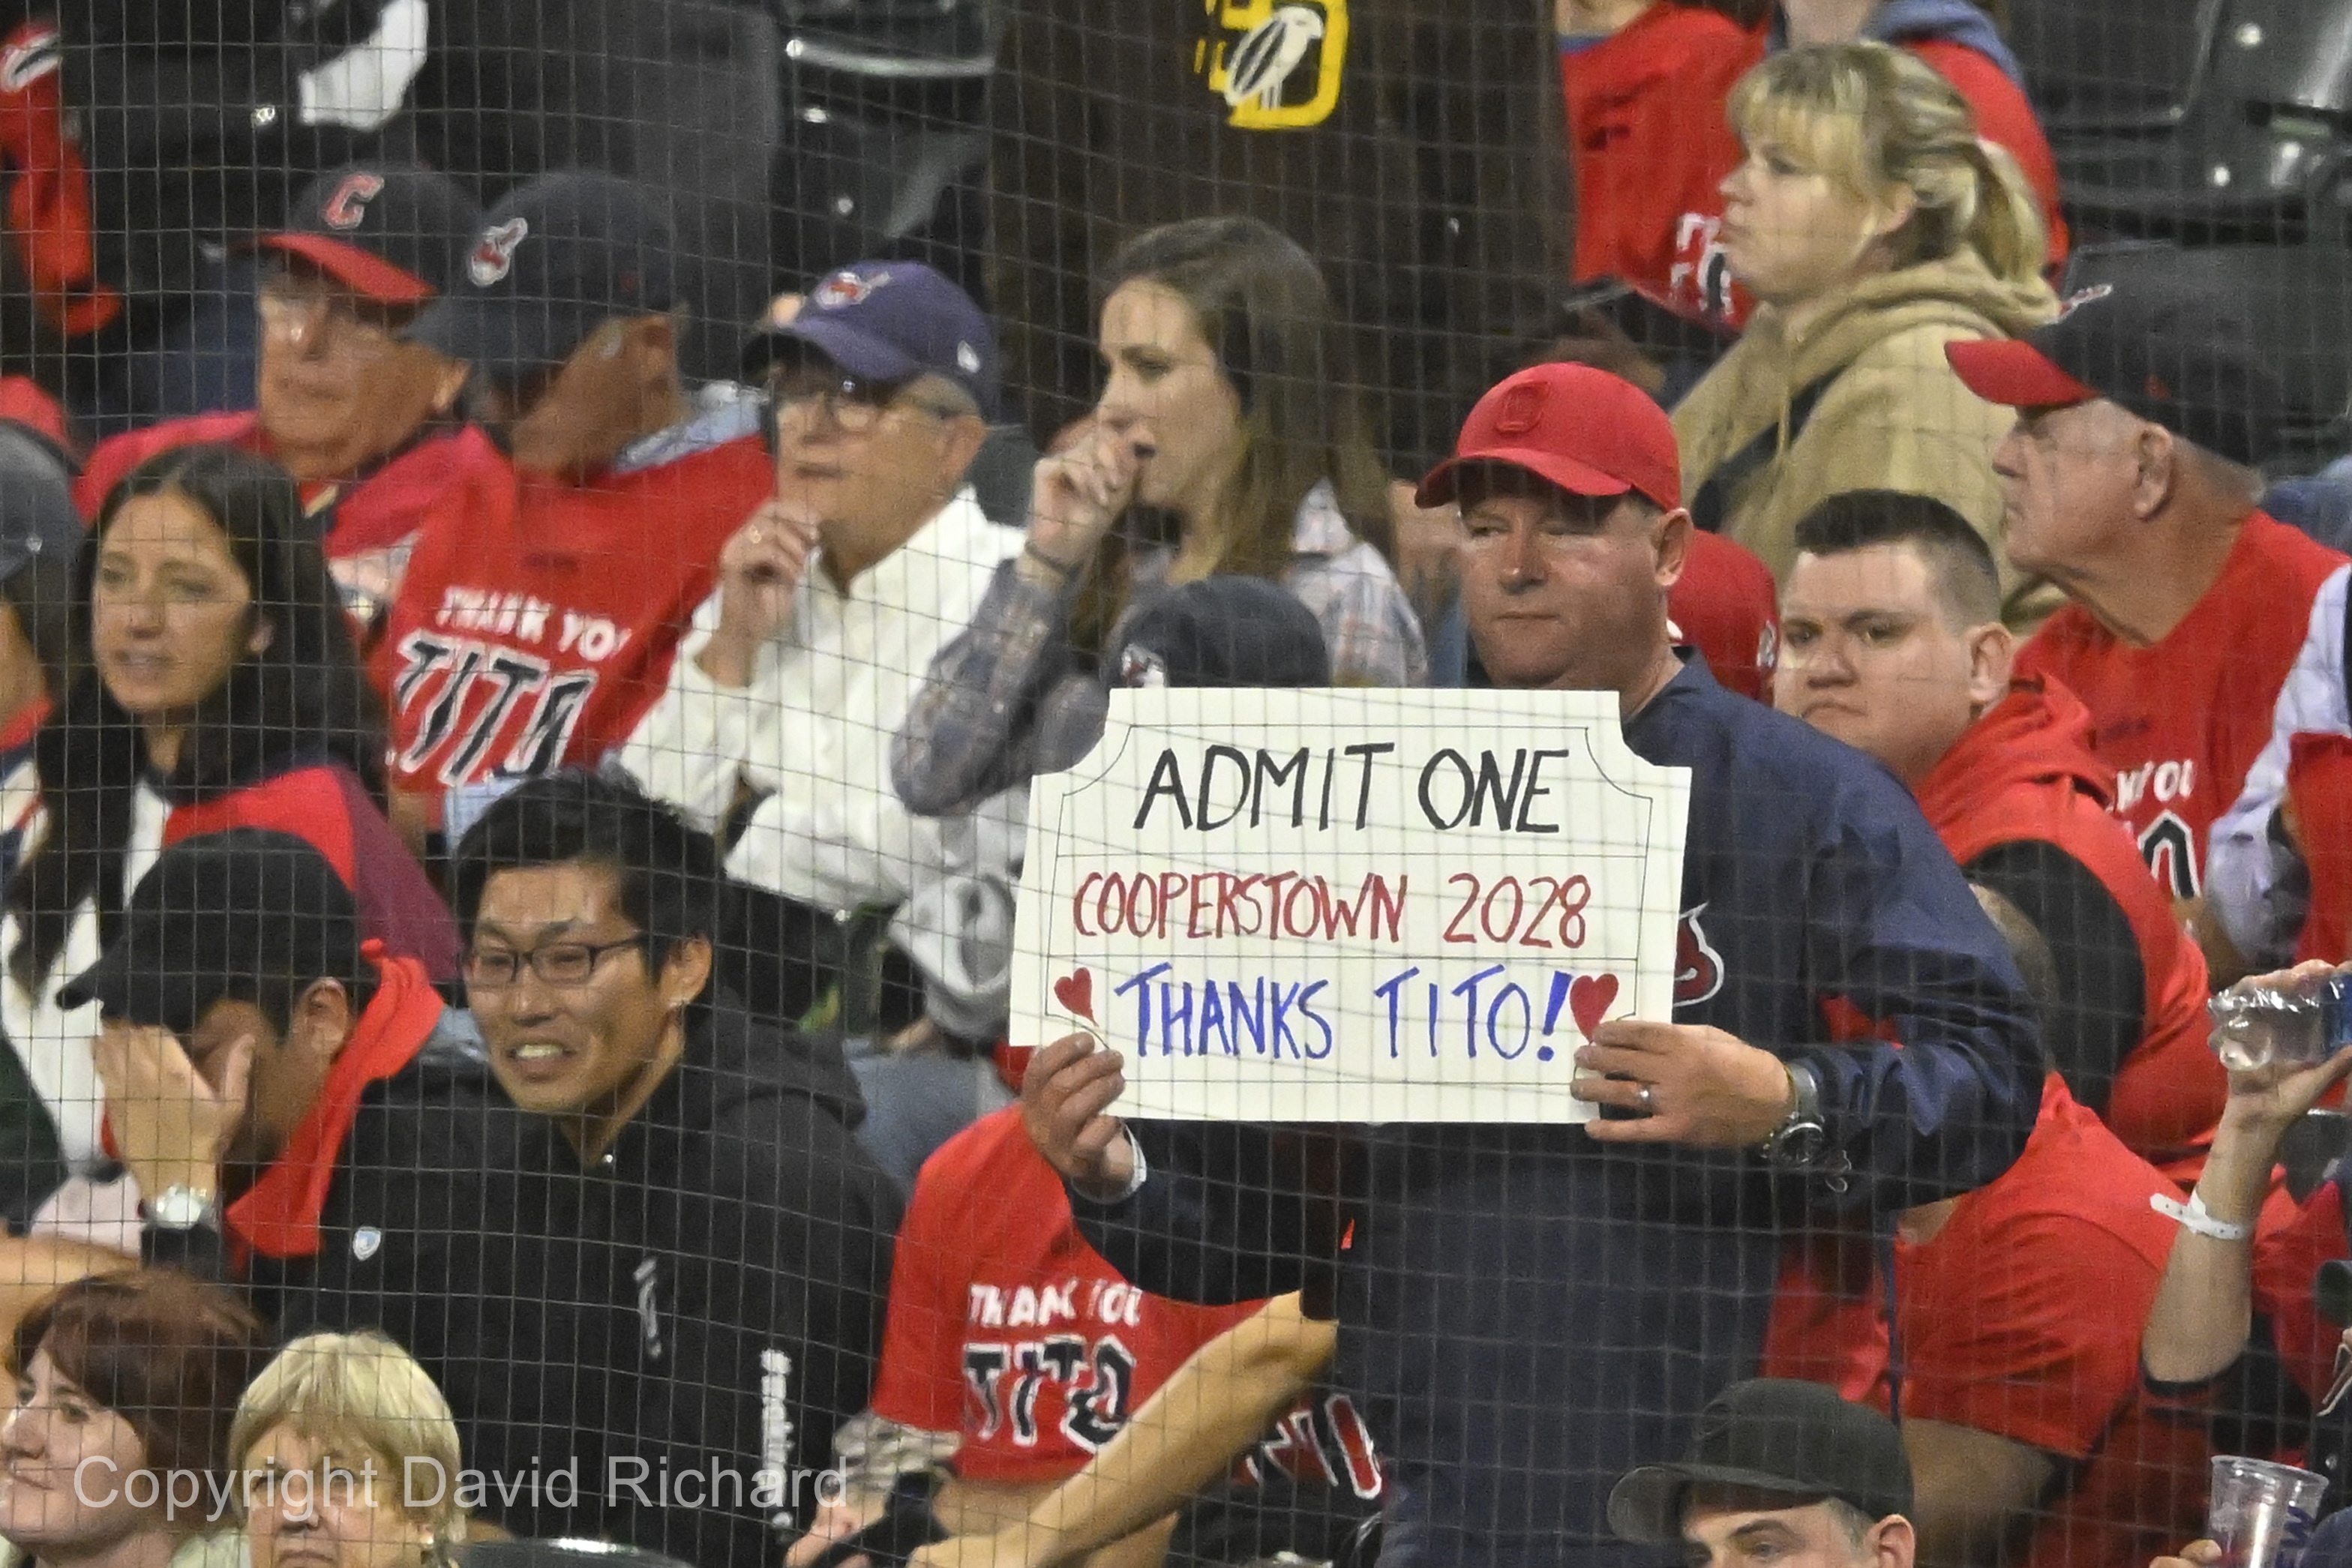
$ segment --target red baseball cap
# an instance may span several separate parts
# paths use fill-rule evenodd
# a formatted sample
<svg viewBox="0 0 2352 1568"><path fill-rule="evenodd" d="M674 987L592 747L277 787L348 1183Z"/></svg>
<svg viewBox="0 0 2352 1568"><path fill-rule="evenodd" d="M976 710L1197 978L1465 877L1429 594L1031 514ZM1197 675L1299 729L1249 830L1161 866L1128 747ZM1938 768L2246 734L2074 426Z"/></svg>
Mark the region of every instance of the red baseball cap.
<svg viewBox="0 0 2352 1568"><path fill-rule="evenodd" d="M1678 449L1671 422L1654 399L1617 376L1581 363L1549 363L1518 372L1499 383L1481 398L1463 425L1454 456L1433 468L1416 489L1416 503L1428 507L1454 501L1459 472L1466 464L1498 463L1519 466L1573 494L1603 497L1637 492L1669 511L1682 506Z"/></svg>

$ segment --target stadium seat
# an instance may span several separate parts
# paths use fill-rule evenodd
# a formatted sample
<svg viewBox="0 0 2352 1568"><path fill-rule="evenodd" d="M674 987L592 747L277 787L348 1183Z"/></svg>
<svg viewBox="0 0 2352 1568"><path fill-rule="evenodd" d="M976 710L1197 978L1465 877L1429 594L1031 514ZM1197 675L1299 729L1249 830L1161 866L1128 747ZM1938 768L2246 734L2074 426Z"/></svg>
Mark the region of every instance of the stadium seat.
<svg viewBox="0 0 2352 1568"><path fill-rule="evenodd" d="M2352 0L2017 0L2011 29L2059 161L2069 210L2088 230L2237 238L2341 233L2346 209L2347 158L2352 155Z"/></svg>

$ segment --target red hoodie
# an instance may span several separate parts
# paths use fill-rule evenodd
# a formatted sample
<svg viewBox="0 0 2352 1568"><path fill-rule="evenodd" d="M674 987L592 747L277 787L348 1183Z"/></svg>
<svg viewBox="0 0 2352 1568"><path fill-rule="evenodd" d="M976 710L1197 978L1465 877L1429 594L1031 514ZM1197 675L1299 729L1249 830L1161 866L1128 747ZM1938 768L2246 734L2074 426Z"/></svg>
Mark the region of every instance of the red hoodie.
<svg viewBox="0 0 2352 1568"><path fill-rule="evenodd" d="M397 1074L414 1060L441 1019L444 1005L415 960L386 956L381 943L369 941L362 952L379 970L379 985L343 1045L308 1113L263 1176L224 1211L225 1228L240 1273L254 1252L282 1260L316 1255L320 1246L319 1224L362 1096L370 1085Z"/></svg>
<svg viewBox="0 0 2352 1568"><path fill-rule="evenodd" d="M1956 860L1964 866L1997 845L2032 840L2050 842L2093 873L2120 906L2138 940L2144 979L2144 1009L2139 1041L2119 1066L2105 1116L2109 1127L2135 1152L2179 1175L2185 1166L2199 1166L2227 1095L2227 1076L2208 1047L2208 971L2201 954L2173 918L2169 899L2150 874L2127 829L2109 813L2113 777L2090 750L2091 714L2071 692L2054 681L2020 680L2008 696L1969 729L1917 789L1918 804Z"/></svg>

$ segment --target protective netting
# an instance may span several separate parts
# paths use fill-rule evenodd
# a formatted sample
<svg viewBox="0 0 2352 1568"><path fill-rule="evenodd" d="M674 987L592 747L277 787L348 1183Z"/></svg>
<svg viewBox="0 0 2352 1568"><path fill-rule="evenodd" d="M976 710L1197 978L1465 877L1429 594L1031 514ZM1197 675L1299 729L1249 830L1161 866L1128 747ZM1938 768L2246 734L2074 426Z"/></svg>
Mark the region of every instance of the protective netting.
<svg viewBox="0 0 2352 1568"><path fill-rule="evenodd" d="M2352 925L2351 5L2337 0L52 0L0 13L0 1303L16 1387L0 1434L0 1541L51 1568L876 1564L1465 1564L1775 1561L2125 1568L2176 1553L2256 1568L2339 1556L2352 1253L2339 1173Z"/></svg>

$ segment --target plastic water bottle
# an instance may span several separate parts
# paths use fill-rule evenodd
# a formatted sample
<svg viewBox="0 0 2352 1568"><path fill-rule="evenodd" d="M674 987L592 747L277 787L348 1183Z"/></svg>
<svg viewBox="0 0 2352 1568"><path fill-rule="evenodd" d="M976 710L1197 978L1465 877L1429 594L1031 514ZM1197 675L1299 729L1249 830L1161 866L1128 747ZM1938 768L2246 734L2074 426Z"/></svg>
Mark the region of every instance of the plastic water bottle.
<svg viewBox="0 0 2352 1568"><path fill-rule="evenodd" d="M2352 1040L2352 977L2339 973L2286 986L2263 985L2244 979L2211 997L2208 1007L2213 1024L2212 1047L2225 1068L2242 1071L2274 1064L2294 1067L2319 1064Z"/></svg>

